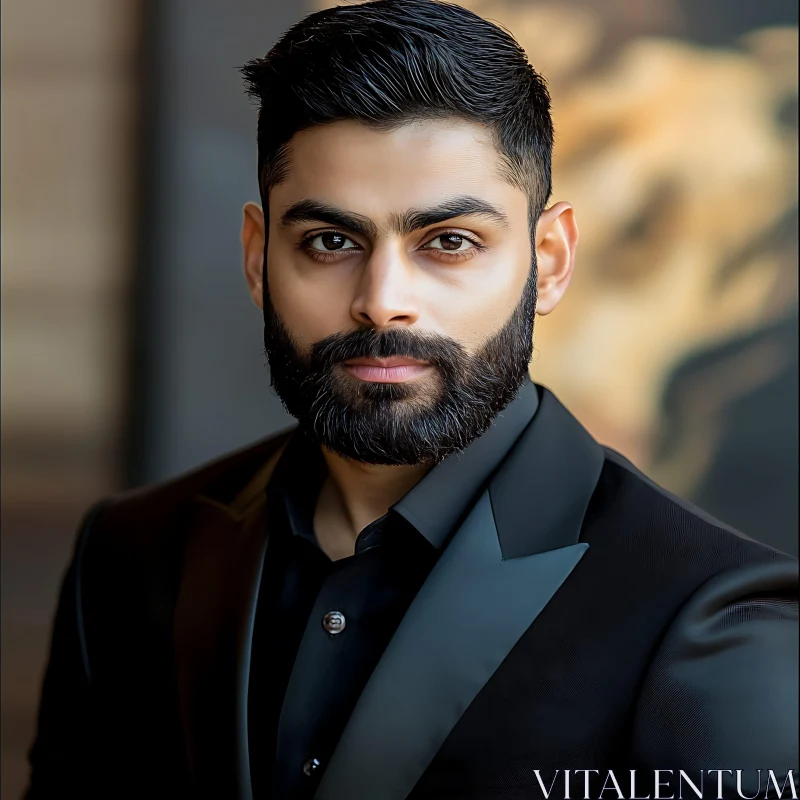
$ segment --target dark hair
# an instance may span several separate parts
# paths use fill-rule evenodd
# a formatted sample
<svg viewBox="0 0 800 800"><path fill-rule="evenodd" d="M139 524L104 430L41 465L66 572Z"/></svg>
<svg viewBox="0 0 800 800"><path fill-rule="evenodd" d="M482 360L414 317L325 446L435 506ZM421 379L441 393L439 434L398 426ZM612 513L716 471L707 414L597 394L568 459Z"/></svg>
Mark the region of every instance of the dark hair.
<svg viewBox="0 0 800 800"><path fill-rule="evenodd" d="M409 121L454 116L486 125L493 131L495 144L503 159L507 179L529 194L531 222L535 223L550 196L553 135L549 97L544 81L529 64L524 51L509 33L463 7L435 0L376 0L362 4L336 7L311 14L288 30L264 58L252 60L241 69L249 95L259 102L258 131L258 163L260 192L266 209L269 188L282 180L287 163L287 145L294 134L313 125L349 119L387 130Z"/></svg>

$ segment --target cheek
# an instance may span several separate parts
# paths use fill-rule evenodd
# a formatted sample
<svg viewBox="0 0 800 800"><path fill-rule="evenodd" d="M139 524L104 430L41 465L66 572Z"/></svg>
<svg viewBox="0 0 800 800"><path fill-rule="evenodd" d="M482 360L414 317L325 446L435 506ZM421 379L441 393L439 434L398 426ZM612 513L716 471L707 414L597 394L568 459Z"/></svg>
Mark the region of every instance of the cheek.
<svg viewBox="0 0 800 800"><path fill-rule="evenodd" d="M530 257L524 255L524 248L497 253L477 273L468 275L455 287L440 287L441 299L434 307L444 333L462 343L469 352L477 351L487 340L504 326L519 303L530 269Z"/></svg>
<svg viewBox="0 0 800 800"><path fill-rule="evenodd" d="M286 326L300 345L309 346L332 334L347 329L349 316L348 283L335 273L334 269L316 269L313 275L308 274L302 269L298 269L295 261L301 257L293 248L270 243L267 255L267 273L269 290L272 303Z"/></svg>

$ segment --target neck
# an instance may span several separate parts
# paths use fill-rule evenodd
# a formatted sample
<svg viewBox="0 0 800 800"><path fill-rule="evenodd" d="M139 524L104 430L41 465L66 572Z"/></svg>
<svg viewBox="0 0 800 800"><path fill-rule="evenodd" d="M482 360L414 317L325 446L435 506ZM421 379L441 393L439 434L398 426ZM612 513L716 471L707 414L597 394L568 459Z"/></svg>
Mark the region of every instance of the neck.
<svg viewBox="0 0 800 800"><path fill-rule="evenodd" d="M383 515L415 485L419 482L432 467L428 464L404 466L384 466L360 463L342 457L326 448L321 448L328 468L328 475L320 493L314 518L315 532L322 548L331 558L340 558L353 554L356 539L361 530Z"/></svg>

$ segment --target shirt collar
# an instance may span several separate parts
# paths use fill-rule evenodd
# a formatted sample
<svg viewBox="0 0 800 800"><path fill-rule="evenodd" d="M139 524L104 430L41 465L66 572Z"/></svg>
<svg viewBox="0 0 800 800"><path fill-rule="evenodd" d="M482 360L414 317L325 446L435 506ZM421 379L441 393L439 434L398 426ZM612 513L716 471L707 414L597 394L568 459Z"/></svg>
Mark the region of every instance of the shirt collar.
<svg viewBox="0 0 800 800"><path fill-rule="evenodd" d="M534 382L526 380L515 399L495 417L489 429L459 453L453 454L437 465L400 500L391 507L390 511L400 515L437 549L442 549L454 530L520 435L534 417L540 402ZM313 515L317 497L328 471L320 450L313 438L301 425L292 436L276 468L268 488L269 493L276 491L282 495L294 533L313 539Z"/></svg>
<svg viewBox="0 0 800 800"><path fill-rule="evenodd" d="M268 496L280 498L285 509L290 530L295 534L316 543L316 538L313 531L313 519L318 495L327 474L327 468L319 447L313 437L302 424L294 432L278 462L272 477L267 487Z"/></svg>

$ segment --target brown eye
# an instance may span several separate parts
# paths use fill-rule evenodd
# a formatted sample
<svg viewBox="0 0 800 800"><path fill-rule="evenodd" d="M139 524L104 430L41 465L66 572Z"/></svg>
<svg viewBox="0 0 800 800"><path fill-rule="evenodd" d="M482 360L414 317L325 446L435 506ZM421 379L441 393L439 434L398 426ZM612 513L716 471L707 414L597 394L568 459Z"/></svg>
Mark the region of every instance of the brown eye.
<svg viewBox="0 0 800 800"><path fill-rule="evenodd" d="M426 244L422 249L443 252L464 256L471 255L478 251L484 249L480 244L474 241L467 236L455 231L449 231L437 235Z"/></svg>
<svg viewBox="0 0 800 800"><path fill-rule="evenodd" d="M443 250L451 251L460 249L464 241L464 237L454 233L441 235L439 238Z"/></svg>
<svg viewBox="0 0 800 800"><path fill-rule="evenodd" d="M321 243L326 250L338 250L343 248L347 240L342 234L333 232L322 233L320 237Z"/></svg>
<svg viewBox="0 0 800 800"><path fill-rule="evenodd" d="M327 231L311 237L305 241L304 245L309 251L321 254L346 251L359 249L357 244L342 233L334 231Z"/></svg>

